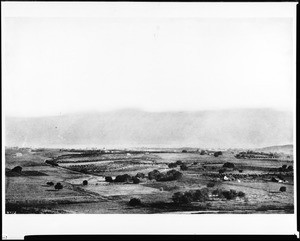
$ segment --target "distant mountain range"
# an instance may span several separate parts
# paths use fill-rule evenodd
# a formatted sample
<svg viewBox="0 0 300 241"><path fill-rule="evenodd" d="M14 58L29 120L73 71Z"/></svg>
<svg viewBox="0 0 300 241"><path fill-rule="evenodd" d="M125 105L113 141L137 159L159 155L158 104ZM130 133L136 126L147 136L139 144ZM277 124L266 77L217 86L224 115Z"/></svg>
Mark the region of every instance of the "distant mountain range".
<svg viewBox="0 0 300 241"><path fill-rule="evenodd" d="M225 110L189 112L148 112L136 110L125 110L96 113L82 113L48 117L31 118L11 117L5 117L5 146L14 146L71 147L141 147L178 147L219 148L257 148L293 143L293 117L291 112L268 109L239 109L237 110Z"/></svg>

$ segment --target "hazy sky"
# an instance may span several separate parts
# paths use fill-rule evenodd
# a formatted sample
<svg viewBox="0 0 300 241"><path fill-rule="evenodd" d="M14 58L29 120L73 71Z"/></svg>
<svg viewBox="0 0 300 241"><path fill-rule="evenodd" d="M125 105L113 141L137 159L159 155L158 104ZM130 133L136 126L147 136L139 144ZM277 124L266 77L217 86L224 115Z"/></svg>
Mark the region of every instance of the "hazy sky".
<svg viewBox="0 0 300 241"><path fill-rule="evenodd" d="M194 110L255 107L291 109L293 100L292 63L293 46L292 41L292 19L286 18L111 18L6 18L3 42L5 53L4 73L3 77L5 110L7 115L24 116L54 115L80 111L102 111L126 108L137 108L150 111Z"/></svg>

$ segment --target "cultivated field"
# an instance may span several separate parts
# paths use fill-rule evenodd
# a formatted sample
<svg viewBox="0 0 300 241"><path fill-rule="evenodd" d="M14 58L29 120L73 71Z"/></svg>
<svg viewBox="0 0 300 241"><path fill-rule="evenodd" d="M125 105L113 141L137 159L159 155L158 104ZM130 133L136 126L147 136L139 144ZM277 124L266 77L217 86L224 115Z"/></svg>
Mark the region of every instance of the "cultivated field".
<svg viewBox="0 0 300 241"><path fill-rule="evenodd" d="M5 187L6 213L134 213L171 213L176 212L205 213L294 213L294 183L293 158L283 154L275 158L255 159L248 158L242 159L235 158L236 152L224 151L217 157L207 153L202 155L196 150L188 150L183 152L179 149L155 151L151 150L127 151L117 150L105 153L93 151L55 149L35 149L6 148L6 174ZM117 181L119 175L129 174L123 180ZM59 182L63 185L61 189L55 188L55 184ZM149 175L152 170L156 170L161 174ZM22 170L12 170L17 166L21 166Z"/></svg>

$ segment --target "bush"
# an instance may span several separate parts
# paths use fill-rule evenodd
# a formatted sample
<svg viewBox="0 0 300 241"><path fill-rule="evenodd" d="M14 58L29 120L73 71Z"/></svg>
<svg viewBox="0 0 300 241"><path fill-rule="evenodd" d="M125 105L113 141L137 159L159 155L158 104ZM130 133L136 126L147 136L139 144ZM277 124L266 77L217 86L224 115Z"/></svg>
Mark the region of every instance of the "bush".
<svg viewBox="0 0 300 241"><path fill-rule="evenodd" d="M132 181L132 177L131 176L127 174L122 174L124 175L120 175L116 176L115 180L113 181L118 182L128 182Z"/></svg>
<svg viewBox="0 0 300 241"><path fill-rule="evenodd" d="M135 177L140 178L145 178L145 174L140 172L138 173L137 173Z"/></svg>
<svg viewBox="0 0 300 241"><path fill-rule="evenodd" d="M285 186L281 186L279 190L281 192L286 192L286 187Z"/></svg>
<svg viewBox="0 0 300 241"><path fill-rule="evenodd" d="M179 192L177 192L173 194L172 199L174 203L181 204L188 204L192 202L193 201L203 202L208 200L209 198L209 192L207 188L203 188L195 191L194 190L183 192L185 193Z"/></svg>
<svg viewBox="0 0 300 241"><path fill-rule="evenodd" d="M202 150L201 149L200 155L205 155L206 153L206 151Z"/></svg>
<svg viewBox="0 0 300 241"><path fill-rule="evenodd" d="M238 197L245 197L245 193L241 191L240 190L237 194Z"/></svg>
<svg viewBox="0 0 300 241"><path fill-rule="evenodd" d="M293 171L293 166L289 165L291 166L288 166L287 171Z"/></svg>
<svg viewBox="0 0 300 241"><path fill-rule="evenodd" d="M83 183L83 185L88 185L88 181L86 180L84 180Z"/></svg>
<svg viewBox="0 0 300 241"><path fill-rule="evenodd" d="M230 200L236 198L238 195L236 191L237 190L230 189L230 191L223 191L222 194L226 199Z"/></svg>
<svg viewBox="0 0 300 241"><path fill-rule="evenodd" d="M139 178L135 177L132 177L133 183L135 184L139 184L140 182Z"/></svg>
<svg viewBox="0 0 300 241"><path fill-rule="evenodd" d="M49 186L53 186L55 184L52 182L47 182L46 184Z"/></svg>
<svg viewBox="0 0 300 241"><path fill-rule="evenodd" d="M207 187L214 187L215 185L215 183L213 182L209 182L207 185Z"/></svg>
<svg viewBox="0 0 300 241"><path fill-rule="evenodd" d="M107 176L106 178L105 176L105 181L108 182L113 182L113 180L111 176Z"/></svg>
<svg viewBox="0 0 300 241"><path fill-rule="evenodd" d="M282 165L282 169L287 169L287 165Z"/></svg>
<svg viewBox="0 0 300 241"><path fill-rule="evenodd" d="M170 168L176 168L177 166L177 164L175 163L169 163L168 166Z"/></svg>
<svg viewBox="0 0 300 241"><path fill-rule="evenodd" d="M238 171L241 173L244 171L241 169Z"/></svg>
<svg viewBox="0 0 300 241"><path fill-rule="evenodd" d="M141 205L141 200L137 198L132 198L131 200L130 198L129 205L132 206L137 206Z"/></svg>
<svg viewBox="0 0 300 241"><path fill-rule="evenodd" d="M22 167L21 166L17 166L15 167L11 170L12 172L21 173L22 171Z"/></svg>
<svg viewBox="0 0 300 241"><path fill-rule="evenodd" d="M225 168L221 168L219 171L220 175L221 174L226 172L226 169Z"/></svg>
<svg viewBox="0 0 300 241"><path fill-rule="evenodd" d="M223 167L228 168L234 168L235 166L233 163L227 162L223 165Z"/></svg>
<svg viewBox="0 0 300 241"><path fill-rule="evenodd" d="M182 166L183 162L179 160L175 162L177 163L176 164L180 166L181 164Z"/></svg>
<svg viewBox="0 0 300 241"><path fill-rule="evenodd" d="M156 176L156 180L159 181L171 181L180 179L182 177L182 173L173 169L171 170L166 173L160 173Z"/></svg>
<svg viewBox="0 0 300 241"><path fill-rule="evenodd" d="M182 150L182 153L187 153L187 150Z"/></svg>
<svg viewBox="0 0 300 241"><path fill-rule="evenodd" d="M53 187L57 190L63 189L63 185L59 182Z"/></svg>
<svg viewBox="0 0 300 241"><path fill-rule="evenodd" d="M222 152L220 151L218 151L214 153L214 156L217 157L220 155L222 155Z"/></svg>
<svg viewBox="0 0 300 241"><path fill-rule="evenodd" d="M148 176L149 180L156 179L158 175L159 174L161 173L157 170L154 170L150 172L149 171Z"/></svg>
<svg viewBox="0 0 300 241"><path fill-rule="evenodd" d="M182 164L180 167L180 169L184 171L189 169L188 168L186 165L186 164Z"/></svg>
<svg viewBox="0 0 300 241"><path fill-rule="evenodd" d="M58 166L57 162L54 160L46 160L45 163L46 163L53 166Z"/></svg>

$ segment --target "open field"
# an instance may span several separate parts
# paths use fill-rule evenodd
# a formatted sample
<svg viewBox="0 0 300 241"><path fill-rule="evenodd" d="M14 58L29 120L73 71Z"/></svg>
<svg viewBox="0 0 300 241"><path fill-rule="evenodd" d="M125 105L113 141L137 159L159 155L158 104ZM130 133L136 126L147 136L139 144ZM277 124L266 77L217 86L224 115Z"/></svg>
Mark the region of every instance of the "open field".
<svg viewBox="0 0 300 241"><path fill-rule="evenodd" d="M225 151L217 157L208 154L202 155L197 151L191 150L184 152L180 150L156 151L143 150L135 151L121 151L113 153L89 152L81 150L47 149L36 150L13 148L6 148L6 172L5 187L6 213L163 213L181 212L198 213L294 213L294 175L293 168L288 171L279 169L284 165L293 167L293 159L282 154L276 159L237 159L234 152ZM173 201L175 193L193 192L204 188L208 191L205 200L181 202ZM148 173L154 170L164 173L173 170L183 174L174 180L154 179L149 178ZM114 180L119 175L127 174L135 177L137 173L143 173L146 177L138 177L138 184L130 179L119 182L114 181L108 182L104 177L110 177ZM216 189L225 191L234 190L245 194L229 198L213 194ZM46 182L61 183L64 188L57 190ZM142 203L135 205L129 205L129 201L133 198L139 198ZM223 165L229 161L235 166L224 169ZM22 167L22 171L16 172L11 170L17 166ZM170 163L181 161L180 165L170 167ZM56 165L46 164L47 160L54 161ZM285 187L285 191L280 191L280 187ZM181 164L185 164L186 168L182 169ZM87 180L87 185L82 184ZM220 173L221 168L225 171Z"/></svg>

